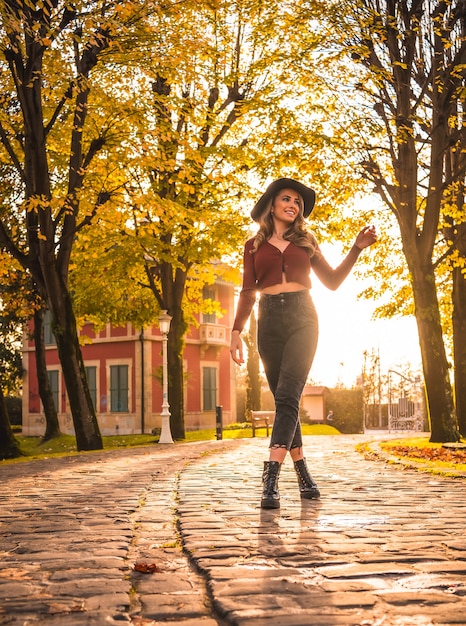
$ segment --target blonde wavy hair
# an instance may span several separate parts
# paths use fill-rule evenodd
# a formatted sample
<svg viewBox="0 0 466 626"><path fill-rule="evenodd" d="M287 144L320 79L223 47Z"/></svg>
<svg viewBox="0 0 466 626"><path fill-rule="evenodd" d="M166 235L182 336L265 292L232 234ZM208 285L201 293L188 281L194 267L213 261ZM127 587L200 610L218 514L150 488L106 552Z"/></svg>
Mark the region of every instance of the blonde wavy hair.
<svg viewBox="0 0 466 626"><path fill-rule="evenodd" d="M304 203L302 196L298 194L300 207L298 215L295 220L285 232L282 238L291 242L297 246L305 248L308 252L311 258L317 253L318 247L317 240L312 232L306 229L306 223L303 215ZM259 229L255 237L254 244L251 253L255 253L263 243L269 239L273 234L274 227L272 210L275 198L281 190L280 190L269 201L258 219Z"/></svg>

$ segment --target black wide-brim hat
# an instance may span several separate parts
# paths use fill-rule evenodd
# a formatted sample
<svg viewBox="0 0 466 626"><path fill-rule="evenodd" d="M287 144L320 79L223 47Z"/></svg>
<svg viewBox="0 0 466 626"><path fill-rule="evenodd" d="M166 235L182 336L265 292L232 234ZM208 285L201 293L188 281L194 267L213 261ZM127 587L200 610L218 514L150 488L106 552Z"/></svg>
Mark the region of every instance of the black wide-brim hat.
<svg viewBox="0 0 466 626"><path fill-rule="evenodd" d="M293 179L287 178L280 178L271 183L255 205L251 212L251 216L254 221L258 221L262 213L265 209L268 203L281 189L289 188L298 192L302 197L304 202L303 213L304 217L308 217L310 214L315 204L315 199L316 195L314 190Z"/></svg>

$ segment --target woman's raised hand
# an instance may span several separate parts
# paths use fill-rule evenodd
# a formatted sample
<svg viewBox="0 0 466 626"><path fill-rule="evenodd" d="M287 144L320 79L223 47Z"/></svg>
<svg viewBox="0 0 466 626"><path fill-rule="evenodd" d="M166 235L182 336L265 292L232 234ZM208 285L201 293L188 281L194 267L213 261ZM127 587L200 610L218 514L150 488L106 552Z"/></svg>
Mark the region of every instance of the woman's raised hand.
<svg viewBox="0 0 466 626"><path fill-rule="evenodd" d="M369 226L365 226L359 233L356 238L355 245L361 250L372 245L377 241L377 237L376 230L374 224Z"/></svg>

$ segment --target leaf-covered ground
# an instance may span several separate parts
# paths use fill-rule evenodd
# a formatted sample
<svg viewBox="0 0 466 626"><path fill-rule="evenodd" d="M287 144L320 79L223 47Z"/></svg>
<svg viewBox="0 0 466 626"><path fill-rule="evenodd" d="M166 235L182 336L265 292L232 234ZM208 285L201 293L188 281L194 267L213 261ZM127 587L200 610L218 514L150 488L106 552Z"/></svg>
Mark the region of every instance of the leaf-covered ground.
<svg viewBox="0 0 466 626"><path fill-rule="evenodd" d="M427 437L414 437L410 438L381 442L379 451L370 447L364 451L366 458L381 459L381 455L386 460L395 458L402 463L420 470L435 473L450 474L457 477L462 476L466 477L466 443L463 441L459 443L431 443Z"/></svg>
<svg viewBox="0 0 466 626"><path fill-rule="evenodd" d="M404 458L409 458L424 461L440 461L444 462L466 464L466 448L434 447L420 447L405 445L395 445L386 449L392 454Z"/></svg>

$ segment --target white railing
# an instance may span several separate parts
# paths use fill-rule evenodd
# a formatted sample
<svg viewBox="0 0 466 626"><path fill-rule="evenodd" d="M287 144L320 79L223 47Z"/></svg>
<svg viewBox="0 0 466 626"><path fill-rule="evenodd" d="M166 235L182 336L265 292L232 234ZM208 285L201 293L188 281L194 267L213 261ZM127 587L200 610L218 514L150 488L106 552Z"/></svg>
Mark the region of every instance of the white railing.
<svg viewBox="0 0 466 626"><path fill-rule="evenodd" d="M424 431L424 420L422 406L420 403L410 401L406 398L400 398L396 404L389 404L388 409L388 425L389 431L394 430L401 430Z"/></svg>
<svg viewBox="0 0 466 626"><path fill-rule="evenodd" d="M422 385L420 375L413 379L395 370L389 370L388 375L388 430L401 430L424 431L424 410L422 400ZM392 375L395 375L398 385L397 393L393 394L392 379ZM397 396L399 392L401 396L394 402L392 401L393 395Z"/></svg>

